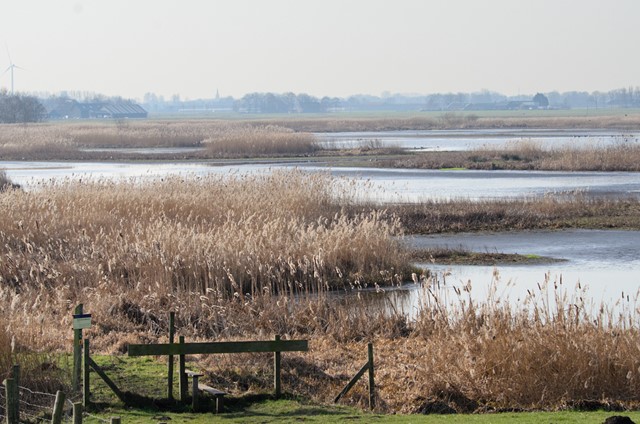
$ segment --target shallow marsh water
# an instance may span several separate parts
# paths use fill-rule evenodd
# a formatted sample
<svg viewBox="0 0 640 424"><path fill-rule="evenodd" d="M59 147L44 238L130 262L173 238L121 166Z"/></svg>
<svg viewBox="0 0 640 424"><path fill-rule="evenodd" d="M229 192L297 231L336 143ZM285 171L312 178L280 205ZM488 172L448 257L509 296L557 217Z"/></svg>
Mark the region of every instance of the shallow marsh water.
<svg viewBox="0 0 640 424"><path fill-rule="evenodd" d="M633 310L640 305L640 231L594 230L564 230L560 231L529 231L498 233L465 233L449 235L411 236L405 240L409 246L421 248L441 248L464 249L481 252L496 252L544 256L566 260L562 262L531 264L486 266L478 265L441 265L429 263L418 263L417 265L434 273L436 279L429 287L440 295L442 300L457 302L459 298L454 288L462 291L461 299L472 299L478 303L491 299L520 306L533 293L538 301L555 302L555 287L573 303L578 303L581 297L595 311L603 304L618 312L626 308ZM385 296L393 300L394 307L414 316L425 299L425 286L409 283L398 289L388 291ZM546 293L540 289L548 285L550 291ZM465 287L472 290L464 291Z"/></svg>
<svg viewBox="0 0 640 424"><path fill-rule="evenodd" d="M546 149L563 147L580 148L588 148L609 146L621 143L629 143L640 144L640 134L615 131L599 130L578 130L489 129L485 130L421 130L366 132L315 133L316 136L324 147L343 149L371 146L384 147L392 147L417 151L462 151L483 148L501 149L511 144L523 141L531 141L536 145Z"/></svg>
<svg viewBox="0 0 640 424"><path fill-rule="evenodd" d="M0 162L0 169L4 169L11 180L29 190L51 180L124 179L153 179L169 175L198 176L210 174L229 175L239 175L271 172L276 169L299 169L309 172L327 172L354 182L355 195L358 199L382 202L409 203L428 200L465 199L475 200L503 198L529 197L580 192L585 194L601 196L640 196L640 173L622 172L562 172L540 171L458 171L358 168L330 168L307 163L286 163L215 165L205 162L120 162Z"/></svg>

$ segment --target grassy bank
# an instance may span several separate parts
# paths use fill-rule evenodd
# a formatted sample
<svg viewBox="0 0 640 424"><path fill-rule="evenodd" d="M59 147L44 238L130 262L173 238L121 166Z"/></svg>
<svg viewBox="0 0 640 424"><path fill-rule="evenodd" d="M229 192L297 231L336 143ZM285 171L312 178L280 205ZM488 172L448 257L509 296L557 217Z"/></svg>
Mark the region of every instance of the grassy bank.
<svg viewBox="0 0 640 424"><path fill-rule="evenodd" d="M434 249L415 249L410 252L411 259L416 262L441 264L450 265L456 264L461 265L494 265L517 264L537 264L561 262L561 258L554 258L535 255L519 254L510 254L495 252L475 252L464 249L432 248Z"/></svg>

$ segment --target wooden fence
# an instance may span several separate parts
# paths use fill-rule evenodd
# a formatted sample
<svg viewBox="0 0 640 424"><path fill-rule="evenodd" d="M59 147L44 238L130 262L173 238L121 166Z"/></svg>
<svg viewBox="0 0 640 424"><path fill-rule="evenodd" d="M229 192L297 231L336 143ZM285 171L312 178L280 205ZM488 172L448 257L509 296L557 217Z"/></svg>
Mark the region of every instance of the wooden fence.
<svg viewBox="0 0 640 424"><path fill-rule="evenodd" d="M64 417L64 409L66 398L65 394L60 390L54 395L47 393L42 393L34 392L27 388L20 386L20 366L14 365L12 369L11 377L4 380L0 392L4 391L3 413L0 414L3 423L10 424L17 424L27 422L49 422L52 424L62 424ZM82 424L84 413L82 405L80 402L71 403L72 407L72 412L71 419L74 424ZM37 396L51 398L56 398L52 406L48 406L38 405L33 399ZM110 423L120 423L120 417L112 417Z"/></svg>

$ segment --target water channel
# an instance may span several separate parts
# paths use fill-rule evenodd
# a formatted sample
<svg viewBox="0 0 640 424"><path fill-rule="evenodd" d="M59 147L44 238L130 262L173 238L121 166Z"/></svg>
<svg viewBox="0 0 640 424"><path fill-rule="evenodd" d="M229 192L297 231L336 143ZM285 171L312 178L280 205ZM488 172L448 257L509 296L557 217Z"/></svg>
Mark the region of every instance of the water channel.
<svg viewBox="0 0 640 424"><path fill-rule="evenodd" d="M599 130L577 130L490 129L486 130L431 130L409 131L349 132L323 133L315 134L324 146L332 148L351 148L371 146L386 147L392 147L417 151L461 151L482 148L502 149L512 144L524 141L529 142L546 149L566 147L577 148L583 148L604 147L622 143L640 144L640 134L615 131Z"/></svg>

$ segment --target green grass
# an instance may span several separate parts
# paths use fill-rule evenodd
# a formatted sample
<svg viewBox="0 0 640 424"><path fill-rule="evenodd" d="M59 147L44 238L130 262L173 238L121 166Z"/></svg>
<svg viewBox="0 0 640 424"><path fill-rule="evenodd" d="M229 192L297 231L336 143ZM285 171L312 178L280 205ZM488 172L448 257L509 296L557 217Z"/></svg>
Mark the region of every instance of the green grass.
<svg viewBox="0 0 640 424"><path fill-rule="evenodd" d="M115 416L121 417L123 423L156 423L160 422L200 424L209 423L318 423L345 422L380 423L475 423L479 424L536 423L601 423L608 417L614 415L628 416L636 422L640 422L640 412L579 411L502 413L430 415L384 415L341 405L313 403L305 399L290 394L281 399L274 399L270 393L251 393L240 396L230 396L226 402L226 411L221 414L206 412L193 413L189 406L176 402L170 403L164 399L166 391L166 363L149 357L135 358L102 355L93 357L121 389L143 396L134 406L126 406L115 397L94 372L91 376L92 399L96 404L84 422L97 423ZM194 365L187 363L189 369L198 369ZM178 393L177 384L173 392Z"/></svg>
<svg viewBox="0 0 640 424"><path fill-rule="evenodd" d="M379 423L395 423L402 424L415 423L438 424L442 423L498 424L520 423L525 424L553 423L600 424L608 417L615 415L629 416L634 422L640 422L640 412L610 412L606 411L584 412L569 411L555 412L533 412L437 415L380 415L341 406L313 405L294 399L264 400L248 405L241 411L233 411L217 415L212 413L170 413L128 409L112 409L99 414L91 414L104 419L114 416L122 417L122 423L147 423L160 422L201 424L208 423L319 423L346 422ZM97 419L90 417L83 421L89 423L98 423Z"/></svg>
<svg viewBox="0 0 640 424"><path fill-rule="evenodd" d="M532 254L525 254L524 256L528 259L541 259L541 257L540 255Z"/></svg>

